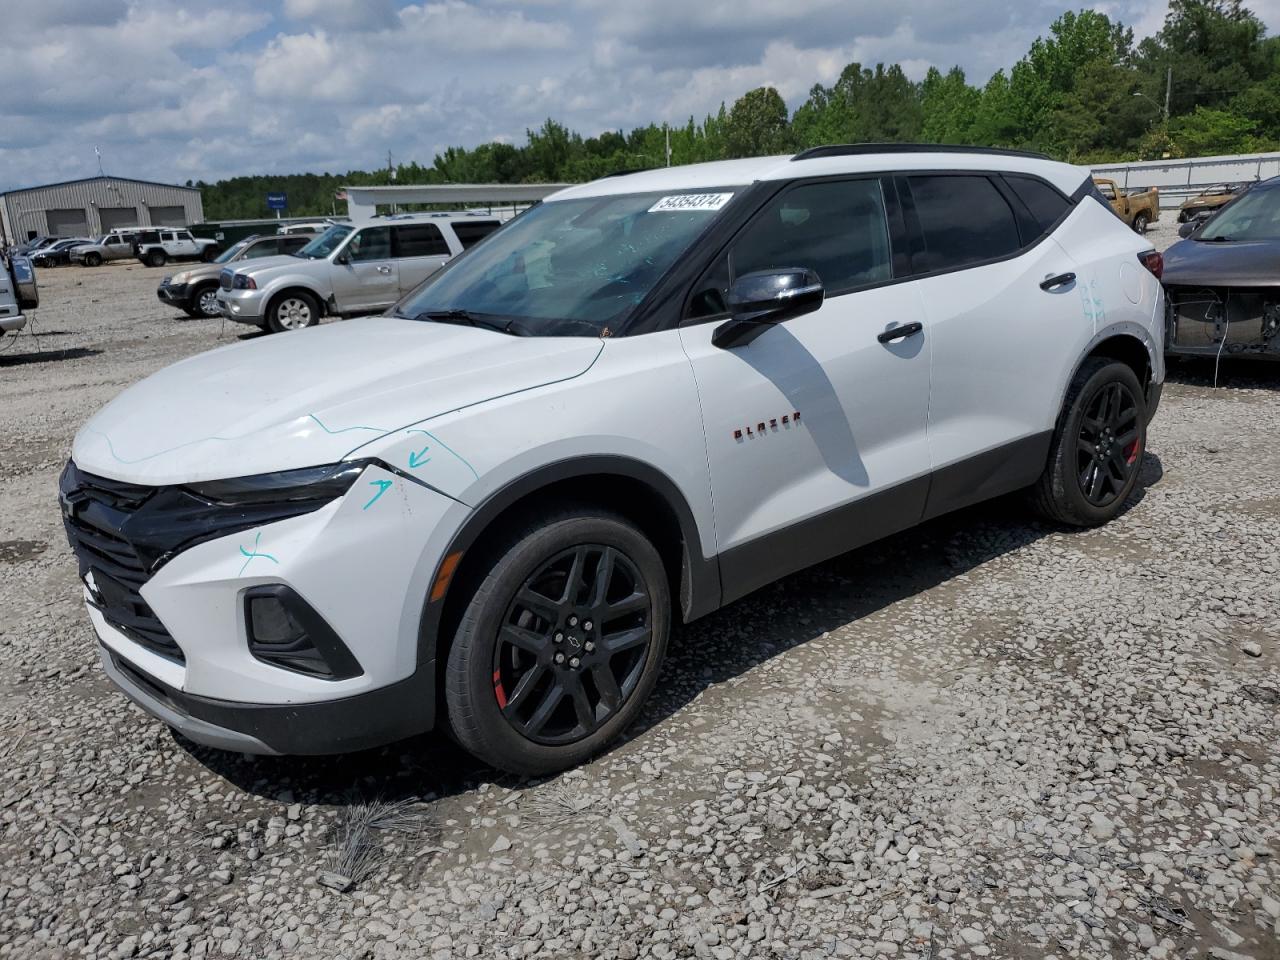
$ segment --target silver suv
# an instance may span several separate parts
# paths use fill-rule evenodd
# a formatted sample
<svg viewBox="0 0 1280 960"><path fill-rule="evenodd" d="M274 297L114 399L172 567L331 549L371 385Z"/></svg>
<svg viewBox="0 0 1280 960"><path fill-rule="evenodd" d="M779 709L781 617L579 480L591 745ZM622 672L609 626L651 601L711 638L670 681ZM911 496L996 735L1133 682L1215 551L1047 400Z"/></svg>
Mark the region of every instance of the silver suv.
<svg viewBox="0 0 1280 960"><path fill-rule="evenodd" d="M456 214L409 214L378 218L358 225L334 224L292 256L276 258L236 269L229 266L221 271L217 298L222 313L232 320L262 326L273 332L301 329L316 324L323 314L347 316L384 311L421 283L453 257L485 238L502 224L497 217Z"/></svg>

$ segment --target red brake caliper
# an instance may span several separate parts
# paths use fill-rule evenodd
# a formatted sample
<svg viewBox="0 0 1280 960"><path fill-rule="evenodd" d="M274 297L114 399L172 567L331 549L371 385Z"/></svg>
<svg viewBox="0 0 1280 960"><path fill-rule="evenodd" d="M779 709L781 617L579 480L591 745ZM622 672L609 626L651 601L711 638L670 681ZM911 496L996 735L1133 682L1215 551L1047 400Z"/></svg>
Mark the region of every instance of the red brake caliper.
<svg viewBox="0 0 1280 960"><path fill-rule="evenodd" d="M496 699L501 710L507 706L507 701L502 682L500 670L495 670L493 677L493 681Z"/></svg>

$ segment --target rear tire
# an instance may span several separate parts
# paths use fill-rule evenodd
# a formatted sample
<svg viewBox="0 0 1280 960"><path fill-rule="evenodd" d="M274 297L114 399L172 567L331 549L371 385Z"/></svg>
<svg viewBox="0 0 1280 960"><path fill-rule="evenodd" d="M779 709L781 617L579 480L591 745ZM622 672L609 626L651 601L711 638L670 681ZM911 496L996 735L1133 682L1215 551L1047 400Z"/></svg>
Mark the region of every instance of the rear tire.
<svg viewBox="0 0 1280 960"><path fill-rule="evenodd" d="M320 309L317 300L308 293L301 291L288 291L278 296L270 305L267 312L267 328L274 333L278 333L302 329L319 323Z"/></svg>
<svg viewBox="0 0 1280 960"><path fill-rule="evenodd" d="M658 552L642 533L622 517L589 507L569 508L514 531L493 553L492 565L471 597L453 637L445 669L445 695L451 732L463 748L495 767L517 774L544 775L582 763L605 747L634 721L656 683L669 635L671 614L667 576Z"/></svg>
<svg viewBox="0 0 1280 960"><path fill-rule="evenodd" d="M1140 213L1135 216L1132 226L1134 231L1140 235L1142 235L1146 233L1149 222L1148 216L1144 213Z"/></svg>
<svg viewBox="0 0 1280 960"><path fill-rule="evenodd" d="M1085 361L1069 387L1055 430L1045 471L1031 490L1033 506L1046 518L1069 525L1087 527L1102 525L1117 516L1137 483L1146 446L1146 412L1144 391L1131 367L1108 358L1095 357Z"/></svg>

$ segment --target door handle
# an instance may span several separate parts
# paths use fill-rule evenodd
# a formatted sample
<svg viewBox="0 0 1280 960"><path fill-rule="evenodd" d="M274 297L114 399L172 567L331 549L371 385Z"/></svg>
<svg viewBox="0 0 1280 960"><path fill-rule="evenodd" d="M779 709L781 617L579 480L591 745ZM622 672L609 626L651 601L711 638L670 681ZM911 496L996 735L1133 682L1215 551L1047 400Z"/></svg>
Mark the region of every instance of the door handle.
<svg viewBox="0 0 1280 960"><path fill-rule="evenodd" d="M378 272L384 274L389 274L391 271L391 267L384 265L380 265L376 268Z"/></svg>
<svg viewBox="0 0 1280 960"><path fill-rule="evenodd" d="M1068 272L1049 277L1040 283L1040 288L1046 292L1050 292L1074 282L1076 279L1076 274L1072 272Z"/></svg>
<svg viewBox="0 0 1280 960"><path fill-rule="evenodd" d="M919 322L911 322L886 330L877 335L877 339L880 343L885 344L899 339L903 339L919 333L923 330L923 324Z"/></svg>

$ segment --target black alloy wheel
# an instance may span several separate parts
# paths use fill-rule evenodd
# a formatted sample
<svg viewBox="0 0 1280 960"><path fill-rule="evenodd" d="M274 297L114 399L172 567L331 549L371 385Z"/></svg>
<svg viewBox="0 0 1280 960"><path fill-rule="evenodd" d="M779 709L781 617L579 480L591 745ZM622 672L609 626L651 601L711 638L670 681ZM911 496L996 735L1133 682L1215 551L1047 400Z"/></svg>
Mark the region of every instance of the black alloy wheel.
<svg viewBox="0 0 1280 960"><path fill-rule="evenodd" d="M494 696L504 717L522 736L536 743L552 745L572 743L591 735L623 706L634 692L645 667L652 638L652 600L634 563L615 548L601 544L582 544L560 553L542 565L524 583L509 606L494 652L493 669Z"/></svg>
<svg viewBox="0 0 1280 960"><path fill-rule="evenodd" d="M646 536L628 519L597 506L568 504L547 509L506 530L501 539L477 549L470 565L459 570L450 589L463 603L444 665L444 688L449 730L462 747L494 767L522 775L544 775L582 763L601 751L636 719L656 684L668 640L672 616L669 577L660 554Z"/></svg>
<svg viewBox="0 0 1280 960"><path fill-rule="evenodd" d="M1146 449L1147 412L1144 392L1137 372L1126 364L1107 357L1090 357L1083 363L1069 385L1050 444L1048 461L1042 474L1030 490L1032 504L1044 516L1056 522L1085 527L1101 525L1116 517L1137 485Z"/></svg>
<svg viewBox="0 0 1280 960"><path fill-rule="evenodd" d="M1138 469L1141 452L1139 421L1141 406L1125 382L1112 381L1097 392L1087 404L1077 440L1077 474L1081 491L1088 502L1097 508L1106 508L1129 489L1131 477Z"/></svg>

